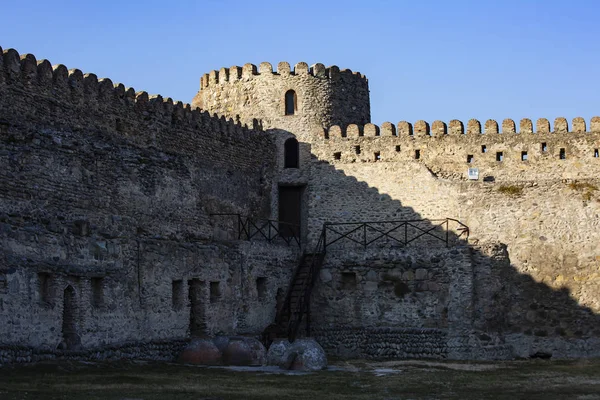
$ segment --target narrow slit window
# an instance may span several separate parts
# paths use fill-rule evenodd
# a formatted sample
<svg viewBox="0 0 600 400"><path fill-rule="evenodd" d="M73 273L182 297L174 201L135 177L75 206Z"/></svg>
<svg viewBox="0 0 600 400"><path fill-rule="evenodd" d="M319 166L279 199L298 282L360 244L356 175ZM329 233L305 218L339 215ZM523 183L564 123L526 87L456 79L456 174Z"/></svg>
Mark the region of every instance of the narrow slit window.
<svg viewBox="0 0 600 400"><path fill-rule="evenodd" d="M497 152L496 155L496 161L500 162L503 161L504 156L503 153L504 152Z"/></svg>
<svg viewBox="0 0 600 400"><path fill-rule="evenodd" d="M565 148L560 148L559 153L559 159L561 160L565 160L566 158L566 152Z"/></svg>
<svg viewBox="0 0 600 400"><path fill-rule="evenodd" d="M355 152L357 155L361 154L361 150L360 146L356 145L358 146L355 146Z"/></svg>
<svg viewBox="0 0 600 400"><path fill-rule="evenodd" d="M374 155L374 160L377 161L381 160L381 157L380 152L375 152Z"/></svg>
<svg viewBox="0 0 600 400"><path fill-rule="evenodd" d="M487 147L486 145L482 145L481 148L481 152L483 153L487 153Z"/></svg>
<svg viewBox="0 0 600 400"><path fill-rule="evenodd" d="M528 159L528 155L527 151L522 151L521 154L521 160L523 161L527 161Z"/></svg>
<svg viewBox="0 0 600 400"><path fill-rule="evenodd" d="M296 113L297 109L297 96L294 90L288 90L285 94L285 115L293 115Z"/></svg>
<svg viewBox="0 0 600 400"><path fill-rule="evenodd" d="M467 155L467 163L473 163L474 157L473 155Z"/></svg>
<svg viewBox="0 0 600 400"><path fill-rule="evenodd" d="M402 151L401 150L401 146L400 145L396 145L395 147L395 151L398 152Z"/></svg>
<svg viewBox="0 0 600 400"><path fill-rule="evenodd" d="M357 288L357 284L356 273L354 272L342 272L341 277L341 289L344 290L350 290L355 289Z"/></svg>
<svg viewBox="0 0 600 400"><path fill-rule="evenodd" d="M40 301L44 304L48 305L52 304L52 287L53 289L52 280L52 276L47 273L38 273L39 289L39 295Z"/></svg>
<svg viewBox="0 0 600 400"><path fill-rule="evenodd" d="M332 155L334 156L334 160L341 160L341 152L336 152Z"/></svg>
<svg viewBox="0 0 600 400"><path fill-rule="evenodd" d="M599 149L594 149L594 158L599 158L600 156Z"/></svg>
<svg viewBox="0 0 600 400"><path fill-rule="evenodd" d="M99 308L103 306L104 300L104 280L101 276L96 278L92 278L91 280L92 296L91 301L92 299L92 306L95 308Z"/></svg>
<svg viewBox="0 0 600 400"><path fill-rule="evenodd" d="M175 280L173 281L172 282L172 305L173 309L177 310L182 308L183 306L183 281L181 280Z"/></svg>
<svg viewBox="0 0 600 400"><path fill-rule="evenodd" d="M0 274L0 294L4 294L7 293L8 288L6 275L4 274Z"/></svg>
<svg viewBox="0 0 600 400"><path fill-rule="evenodd" d="M214 282L210 282L210 302L212 303L216 302L220 299L221 295L221 293L220 282L216 281Z"/></svg>
<svg viewBox="0 0 600 400"><path fill-rule="evenodd" d="M258 299L261 300L265 299L267 291L267 278L263 277L260 277L256 279L256 286Z"/></svg>
<svg viewBox="0 0 600 400"><path fill-rule="evenodd" d="M420 159L421 155L421 153L419 149L418 149L416 150L415 151L415 156L414 156L416 160Z"/></svg>
<svg viewBox="0 0 600 400"><path fill-rule="evenodd" d="M541 143L541 151L543 152L547 152L548 150L547 144L548 143L545 142Z"/></svg>
<svg viewBox="0 0 600 400"><path fill-rule="evenodd" d="M285 141L284 146L284 168L299 168L299 146L298 141L294 138L290 138Z"/></svg>

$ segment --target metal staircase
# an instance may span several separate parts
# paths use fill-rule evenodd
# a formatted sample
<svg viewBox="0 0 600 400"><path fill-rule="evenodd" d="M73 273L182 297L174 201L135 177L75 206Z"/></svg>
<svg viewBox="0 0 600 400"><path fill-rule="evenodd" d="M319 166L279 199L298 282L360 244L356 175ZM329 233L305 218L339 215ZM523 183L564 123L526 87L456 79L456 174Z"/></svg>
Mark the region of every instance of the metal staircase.
<svg viewBox="0 0 600 400"><path fill-rule="evenodd" d="M287 338L291 343L295 340L300 330L301 325L304 319L306 323L305 335L309 337L311 332L310 309L310 300L312 291L323 264L325 258L327 247L344 242L351 245L360 245L365 247L378 245L405 246L419 239L424 240L432 240L444 243L446 247L457 243L462 240L467 242L469 234L469 228L460 221L450 218L438 220L420 220L359 222L337 223L325 223L323 227L315 249L310 253L305 252L301 257L298 265L295 270L282 307L277 310L275 321L264 330L262 335L263 343L268 347L275 338ZM455 232L451 240L450 234L451 230ZM247 235L249 240L252 235Z"/></svg>
<svg viewBox="0 0 600 400"><path fill-rule="evenodd" d="M284 302L282 307L277 311L275 322L267 327L263 333L263 342L268 348L273 339L287 337L291 343L295 340L300 329L301 324L304 318L306 321L306 335L310 337L310 300L313 288L322 266L325 256L325 229L323 229L317 244L313 252L303 254L295 271Z"/></svg>

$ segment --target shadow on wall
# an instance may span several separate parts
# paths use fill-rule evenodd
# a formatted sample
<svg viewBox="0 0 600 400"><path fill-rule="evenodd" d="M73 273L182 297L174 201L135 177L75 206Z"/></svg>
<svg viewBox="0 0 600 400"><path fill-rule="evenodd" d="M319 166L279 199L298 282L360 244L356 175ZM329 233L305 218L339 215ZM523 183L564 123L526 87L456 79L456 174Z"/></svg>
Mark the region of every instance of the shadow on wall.
<svg viewBox="0 0 600 400"><path fill-rule="evenodd" d="M464 252L470 257L472 268L471 312L464 324L465 328L484 337L486 332L497 336L502 342L513 345L517 355L526 356L543 353L577 357L599 355L600 316L587 307L579 305L568 288L555 289L543 283L537 282L532 276L521 273L511 264L506 244L488 243L469 244L461 240L455 231L448 234L450 243L463 244ZM400 200L395 199L349 174L355 167L351 164L340 164L339 168L312 155L311 166L308 225L310 233L309 246L314 245L324 223L396 220L419 220L423 216L413 208L404 206ZM362 166L372 169L372 173L389 174L385 179L394 180L396 174L410 177L414 172L417 194L420 185L438 186L440 193L426 194L435 204L427 211L428 215L440 214L436 218L454 217L451 203L443 198L444 187L423 167L416 163L401 164L407 169L389 170L392 166L374 162ZM378 270L384 257L371 257L373 253L367 254L361 245L344 239L339 247L332 246L326 258L326 264L336 257L352 259L352 250L358 254L367 270ZM416 241L405 249L416 248L424 260L446 245L440 241L430 240L425 242ZM379 247L382 252L390 249L390 240L372 243L374 247ZM421 227L439 232L434 223L426 223ZM389 321L378 321L377 327L395 325ZM337 298L323 299L318 301L337 301L344 297L338 291ZM364 311L358 308L350 311L359 314ZM404 281L404 287L412 287L410 282ZM447 269L445 273L451 275L454 271ZM337 290L344 289L342 281ZM378 280L385 280L380 272ZM429 268L426 261L421 267ZM413 292L407 296L419 296ZM361 328L359 322L355 328ZM323 314L328 312L325 307Z"/></svg>

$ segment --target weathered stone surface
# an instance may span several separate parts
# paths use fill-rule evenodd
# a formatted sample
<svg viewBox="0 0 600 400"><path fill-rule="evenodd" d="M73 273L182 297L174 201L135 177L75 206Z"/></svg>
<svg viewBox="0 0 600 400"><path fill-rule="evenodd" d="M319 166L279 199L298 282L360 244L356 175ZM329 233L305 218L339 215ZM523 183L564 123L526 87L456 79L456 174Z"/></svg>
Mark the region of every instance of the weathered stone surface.
<svg viewBox="0 0 600 400"><path fill-rule="evenodd" d="M238 242L237 219L219 219L214 212L278 218L280 187L302 186L301 225L308 250L314 247L325 222L423 220L419 226L368 228L370 245L354 231L356 242L340 241L328 246L325 264L313 293L311 323L328 352L344 356L434 358L502 358L514 355L551 354L555 357L600 355L599 246L599 118L591 118L588 133L584 119L574 118L571 133L564 117L554 120L553 134L547 119L520 121L518 134L513 119L504 120L499 134L497 121L487 120L482 135L480 121L425 122L374 125L369 123L368 82L363 75L334 67L280 64L275 72L269 63L223 69L204 75L194 104L204 108L202 112L167 97L149 95L88 74L7 50L0 61L0 363L29 362L46 358L79 357L174 359L186 335L257 335L272 323L298 261L298 249L275 244ZM215 339L214 344L239 362L260 363L260 346L248 341ZM285 168L284 144L293 138L299 139L298 168ZM470 227L471 241L465 242L456 226L436 226L435 219L456 217ZM293 89L293 115L286 115L286 93ZM479 169L479 181L467 180L467 167ZM401 247L402 235L415 240Z"/></svg>
<svg viewBox="0 0 600 400"><path fill-rule="evenodd" d="M286 352L291 345L287 339L275 339L269 347L267 354L267 365L273 365L280 366L284 364Z"/></svg>
<svg viewBox="0 0 600 400"><path fill-rule="evenodd" d="M310 139L310 132L305 129L310 126L328 126L339 125L344 129L349 124L357 124L364 125L370 122L370 115L368 82L363 75L347 70L341 70L335 66L324 68L319 67L309 70L307 63L298 63L295 73L288 73L288 66L280 64L283 73L273 74L267 67L257 73L248 73L244 79L223 81L217 77L204 83L192 102L192 106L198 106L210 112L231 117L239 116L242 122L249 125L254 118L261 118L263 129L271 128L293 132L300 141ZM290 89L294 89L296 93L296 106L294 115L286 115L284 94ZM359 132L352 128L349 135L356 138ZM257 68L248 63L247 68Z"/></svg>
<svg viewBox="0 0 600 400"><path fill-rule="evenodd" d="M311 371L321 370L327 368L327 358L323 349L314 339L308 338L302 338L294 341L286 350L283 356L283 364L279 364L282 368L290 370Z"/></svg>

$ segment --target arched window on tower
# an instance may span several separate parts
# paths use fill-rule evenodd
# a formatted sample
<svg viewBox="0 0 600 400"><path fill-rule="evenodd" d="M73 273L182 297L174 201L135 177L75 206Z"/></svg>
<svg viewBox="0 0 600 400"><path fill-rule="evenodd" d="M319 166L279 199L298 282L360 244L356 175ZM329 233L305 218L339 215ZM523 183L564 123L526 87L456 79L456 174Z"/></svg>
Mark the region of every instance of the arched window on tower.
<svg viewBox="0 0 600 400"><path fill-rule="evenodd" d="M298 141L294 138L290 138L285 141L284 146L284 168L299 168L299 146Z"/></svg>
<svg viewBox="0 0 600 400"><path fill-rule="evenodd" d="M288 90L285 95L285 115L294 115L297 110L297 96L294 90Z"/></svg>

